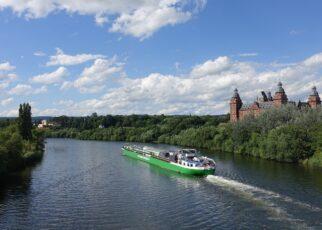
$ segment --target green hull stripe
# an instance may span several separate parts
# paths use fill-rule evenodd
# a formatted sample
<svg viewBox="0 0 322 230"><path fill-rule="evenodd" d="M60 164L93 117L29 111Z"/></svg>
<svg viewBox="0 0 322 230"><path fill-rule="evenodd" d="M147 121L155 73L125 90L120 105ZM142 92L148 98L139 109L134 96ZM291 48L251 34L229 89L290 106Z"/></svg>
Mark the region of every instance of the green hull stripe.
<svg viewBox="0 0 322 230"><path fill-rule="evenodd" d="M193 175L204 175L213 174L215 170L213 169L205 170L191 169L180 167L176 165L151 157L146 157L133 151L127 150L128 149L123 149L123 155L136 159L158 166L162 168L174 171L179 173Z"/></svg>

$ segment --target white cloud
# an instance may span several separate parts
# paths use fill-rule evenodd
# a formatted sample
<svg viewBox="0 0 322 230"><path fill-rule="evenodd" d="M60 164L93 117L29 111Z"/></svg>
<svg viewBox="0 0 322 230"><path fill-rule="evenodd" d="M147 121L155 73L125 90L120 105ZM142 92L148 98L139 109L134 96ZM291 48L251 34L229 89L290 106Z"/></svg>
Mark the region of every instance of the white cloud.
<svg viewBox="0 0 322 230"><path fill-rule="evenodd" d="M253 57L258 56L258 53L254 53L256 52L252 53L242 53L238 54L238 56L243 57Z"/></svg>
<svg viewBox="0 0 322 230"><path fill-rule="evenodd" d="M104 58L104 56L103 55L85 54L69 55L64 53L61 49L57 48L56 50L56 54L50 57L50 61L45 65L50 66L55 66L59 65L68 66L81 64L98 58Z"/></svg>
<svg viewBox="0 0 322 230"><path fill-rule="evenodd" d="M46 56L46 54L42 51L35 51L34 54L34 56L40 56L38 57Z"/></svg>
<svg viewBox="0 0 322 230"><path fill-rule="evenodd" d="M60 108L51 108L36 112L42 115L42 111L47 114L58 115L64 113L68 115L86 115L95 112L102 114L130 114L135 113L142 114L146 113L151 114L221 114L229 111L229 102L234 88L237 87L244 102L252 102L259 94L261 90L271 90L273 94L278 81L282 81L286 92L291 100L306 100L310 93L310 89L314 84L322 93L322 53L318 53L303 60L290 64L277 63L273 66L269 63L260 63L240 61L224 56L208 60L195 66L186 75L178 75L154 73L136 78L130 78L126 77L122 63L117 63L116 58L108 59L96 59L92 66L85 68L76 81L64 81L61 88L66 89L75 87L82 92L97 92L97 90L105 90L104 94L99 97L78 101L79 99L71 98L72 100L63 99L55 103ZM9 91L9 95L31 95L44 92L48 89L44 86L35 90L31 85L18 85ZM117 80L117 84L112 84L113 88L104 89L113 79Z"/></svg>
<svg viewBox="0 0 322 230"><path fill-rule="evenodd" d="M0 90L3 90L9 87L10 83L16 80L19 77L16 74L8 72L15 69L16 68L9 63L10 62L7 62L0 64Z"/></svg>
<svg viewBox="0 0 322 230"><path fill-rule="evenodd" d="M0 103L2 106L6 106L12 103L14 99L11 97L9 98L7 98L0 101Z"/></svg>
<svg viewBox="0 0 322 230"><path fill-rule="evenodd" d="M61 110L54 108L48 108L50 109L38 110L40 109L35 110L35 115L38 116L36 115L41 116L56 116L63 115Z"/></svg>
<svg viewBox="0 0 322 230"><path fill-rule="evenodd" d="M62 106L70 107L70 106L74 105L75 102L72 100L59 100L59 101L54 103L54 104Z"/></svg>
<svg viewBox="0 0 322 230"><path fill-rule="evenodd" d="M108 18L105 16L100 15L96 15L95 17L95 21L97 25L102 26L106 23L108 22Z"/></svg>
<svg viewBox="0 0 322 230"><path fill-rule="evenodd" d="M96 59L93 65L89 67L84 69L80 76L74 83L74 87L78 89L83 93L96 93L104 89L106 81L112 77L118 75L122 75L123 67L123 63L118 63L116 62L116 58L111 58L113 59ZM67 82L64 87L61 88L68 88L69 84Z"/></svg>
<svg viewBox="0 0 322 230"><path fill-rule="evenodd" d="M16 67L11 65L9 62L3 62L5 63L0 63L0 71L10 71L15 69Z"/></svg>
<svg viewBox="0 0 322 230"><path fill-rule="evenodd" d="M29 85L23 84L19 84L17 85L9 91L9 94L14 95L26 95L31 94L32 90L32 87Z"/></svg>
<svg viewBox="0 0 322 230"><path fill-rule="evenodd" d="M8 110L0 111L0 117L17 117L18 115L18 110L16 109L11 109L13 110Z"/></svg>
<svg viewBox="0 0 322 230"><path fill-rule="evenodd" d="M191 72L184 76L166 75L158 73L154 73L144 77L133 79L127 78L123 78L120 86L111 89L99 98L89 99L75 103L67 108L69 114L78 115L84 115L89 114L95 111L102 114L112 113L113 114L130 114L135 113L142 114L146 113L151 114L221 114L229 111L229 101L232 95L234 87L237 87L244 102L252 102L259 94L261 90L270 90L274 93L277 82L281 80L288 95L291 100L306 100L310 92L310 88L315 84L322 93L322 54L317 54L293 65L288 65L284 67L269 69L271 65L263 63L251 63L233 60L227 57L221 57L207 61L192 68Z"/></svg>
<svg viewBox="0 0 322 230"><path fill-rule="evenodd" d="M60 11L64 11L71 14L76 13L80 15L93 15L97 24L101 25L107 22L110 15L113 20L110 31L115 32L119 32L141 38L145 38L152 35L156 31L162 27L169 25L173 25L186 22L187 20L191 19L192 15L198 13L206 4L206 0L116 0L90 0L29 0L0 0L0 9L10 8L13 11L19 15L22 15L28 19L40 18L45 17L54 12Z"/></svg>
<svg viewBox="0 0 322 230"><path fill-rule="evenodd" d="M11 82L17 79L17 75L13 73L6 74L0 73L0 81L7 82Z"/></svg>
<svg viewBox="0 0 322 230"><path fill-rule="evenodd" d="M290 30L289 34L293 36L299 35L304 31L294 29L292 30Z"/></svg>
<svg viewBox="0 0 322 230"><path fill-rule="evenodd" d="M71 89L74 85L74 83L70 81L64 81L60 88L60 90L66 90Z"/></svg>
<svg viewBox="0 0 322 230"><path fill-rule="evenodd" d="M42 86L39 88L34 89L33 94L39 94L46 93L48 90L47 86Z"/></svg>
<svg viewBox="0 0 322 230"><path fill-rule="evenodd" d="M2 90L8 87L9 85L9 83L7 82L0 82L0 90Z"/></svg>
<svg viewBox="0 0 322 230"><path fill-rule="evenodd" d="M10 89L8 93L11 95L16 95L20 96L27 95L38 94L47 92L47 87L45 86L43 86L39 88L34 89L31 85L23 84L19 84L14 87L15 88Z"/></svg>
<svg viewBox="0 0 322 230"><path fill-rule="evenodd" d="M312 67L321 67L322 59L322 53L317 53L319 54L316 54L310 57L303 61L303 63L305 66Z"/></svg>
<svg viewBox="0 0 322 230"><path fill-rule="evenodd" d="M35 83L48 84L46 85L62 82L64 78L64 77L68 76L68 72L66 68L64 67L59 67L58 69L53 72L47 73L46 73L32 77L31 81L34 83Z"/></svg>
<svg viewBox="0 0 322 230"><path fill-rule="evenodd" d="M191 75L197 77L214 74L218 74L223 71L227 70L233 66L233 63L232 63L230 58L226 56L222 56L213 60L209 60L202 64L198 65L194 67L191 73Z"/></svg>
<svg viewBox="0 0 322 230"><path fill-rule="evenodd" d="M140 38L144 39L152 35L156 31L165 26L169 25L173 25L186 22L192 17L192 13L189 11L183 11L175 7L181 1L162 0L164 1L159 1L159 4L150 5L137 9L133 12L121 14L114 22L110 30L112 32L118 32Z"/></svg>

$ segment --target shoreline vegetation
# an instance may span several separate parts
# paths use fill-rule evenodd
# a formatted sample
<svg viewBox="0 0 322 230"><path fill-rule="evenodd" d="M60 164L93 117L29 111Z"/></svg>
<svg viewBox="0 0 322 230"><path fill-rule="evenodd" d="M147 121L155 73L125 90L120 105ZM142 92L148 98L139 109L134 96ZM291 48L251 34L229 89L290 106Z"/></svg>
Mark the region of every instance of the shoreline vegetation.
<svg viewBox="0 0 322 230"><path fill-rule="evenodd" d="M19 117L15 119L0 120L0 180L5 180L8 176L12 174L20 171L38 162L42 159L44 150L44 142L43 131L33 128L31 117L31 108L29 104L21 104L19 110Z"/></svg>
<svg viewBox="0 0 322 230"><path fill-rule="evenodd" d="M45 129L45 136L49 138L71 138L85 140L118 141L139 142L147 143L149 142L175 145L234 153L243 156L251 156L280 162L299 163L309 166L313 166L322 167L322 109L304 109L300 110L294 106L285 106L278 109L271 109L263 113L257 117L250 116L238 122L234 123L229 123L229 115L207 116L187 116L179 115L175 116L155 115L132 115L126 116L116 115L98 116L95 112L91 116L83 117L70 117L64 116L52 118L52 122L58 125Z"/></svg>

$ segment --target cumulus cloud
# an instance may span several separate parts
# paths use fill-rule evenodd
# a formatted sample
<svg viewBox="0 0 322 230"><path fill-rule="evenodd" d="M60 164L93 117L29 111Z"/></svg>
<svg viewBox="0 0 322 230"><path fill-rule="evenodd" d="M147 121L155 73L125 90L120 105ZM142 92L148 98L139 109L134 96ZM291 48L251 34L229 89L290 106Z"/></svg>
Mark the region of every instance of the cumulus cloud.
<svg viewBox="0 0 322 230"><path fill-rule="evenodd" d="M219 58L213 60L209 60L204 63L198 65L193 68L191 74L198 77L207 75L211 74L215 74L220 72L230 67L231 67L231 61L228 56L223 56L221 57L217 57Z"/></svg>
<svg viewBox="0 0 322 230"><path fill-rule="evenodd" d="M9 91L9 94L16 95L26 95L31 93L32 92L32 88L31 85L21 84L19 84L17 85Z"/></svg>
<svg viewBox="0 0 322 230"><path fill-rule="evenodd" d="M73 83L73 86L78 89L83 93L96 93L104 89L106 81L112 77L117 75L122 75L123 69L123 63L116 62L116 57L111 59L96 59L92 66L85 68L78 79ZM67 88L71 85L66 82L62 89Z"/></svg>
<svg viewBox="0 0 322 230"><path fill-rule="evenodd" d="M49 66L58 66L56 65L68 66L81 64L98 58L104 58L104 56L103 55L85 54L69 55L64 53L62 49L57 48L56 50L56 54L50 57L50 61L48 61L46 65Z"/></svg>
<svg viewBox="0 0 322 230"><path fill-rule="evenodd" d="M318 53L303 60L291 64L277 63L273 66L269 63L259 63L236 60L227 56L223 56L207 60L192 67L190 71L183 75L153 73L135 78L127 77L124 70L123 63L118 63L116 58L108 59L96 59L92 65L84 69L76 81L63 81L61 88L66 89L75 88L84 93L96 92L101 89L104 93L100 96L80 101L74 98L70 100L64 99L55 103L61 109L51 108L45 110L46 114L61 115L62 111L68 115L86 115L96 112L103 114L130 114L134 113L141 114L221 114L229 111L229 101L236 86L239 90L242 99L245 103L254 101L261 90L270 90L274 93L277 82L282 81L286 92L291 100L300 100L305 101L310 93L311 88L314 84L322 93L322 53ZM34 89L31 85L17 85L8 92L12 95L31 95L44 92L48 89L44 87ZM118 79L117 84L112 84L113 88L107 86L112 79Z"/></svg>
<svg viewBox="0 0 322 230"><path fill-rule="evenodd" d="M34 89L31 85L23 84L19 84L17 85L11 89L10 89L8 93L11 95L16 95L20 96L27 95L38 94L47 92L47 87L45 86L43 86L39 88Z"/></svg>
<svg viewBox="0 0 322 230"><path fill-rule="evenodd" d="M11 82L17 79L17 75L13 73L0 73L0 81L5 82Z"/></svg>
<svg viewBox="0 0 322 230"><path fill-rule="evenodd" d="M8 87L9 87L10 83L16 80L18 77L15 73L11 73L10 71L15 69L15 66L13 66L8 62L3 62L5 63L0 63L0 90L2 90Z"/></svg>
<svg viewBox="0 0 322 230"><path fill-rule="evenodd" d="M138 9L130 13L124 13L119 16L114 22L110 30L112 32L118 32L129 35L132 35L139 38L144 39L150 36L157 30L167 25L173 25L186 22L191 18L192 14L191 12L178 9L174 6L180 1L170 1L160 1L159 4L145 6Z"/></svg>
<svg viewBox="0 0 322 230"><path fill-rule="evenodd" d="M11 65L9 62L3 62L5 63L0 63L0 71L10 71L15 69L16 67Z"/></svg>
<svg viewBox="0 0 322 230"><path fill-rule="evenodd" d="M104 16L97 14L95 17L95 21L97 25L102 26L106 23L108 22L108 18L105 16Z"/></svg>
<svg viewBox="0 0 322 230"><path fill-rule="evenodd" d="M12 103L14 99L11 97L9 98L7 98L0 101L0 103L2 106L6 106Z"/></svg>
<svg viewBox="0 0 322 230"><path fill-rule="evenodd" d="M74 83L70 81L64 81L61 86L60 89L61 90L66 90L71 89L74 85Z"/></svg>
<svg viewBox="0 0 322 230"><path fill-rule="evenodd" d="M68 70L64 67L59 67L58 69L53 72L47 73L46 73L32 77L31 81L34 83L39 83L48 85L51 84L58 83L63 81L64 77L68 76Z"/></svg>
<svg viewBox="0 0 322 230"><path fill-rule="evenodd" d="M76 13L82 15L93 15L95 18L96 24L101 25L108 22L109 17L113 19L110 31L115 32L119 32L141 38L145 38L151 35L162 27L169 25L174 25L179 23L183 23L191 19L192 15L198 13L206 4L206 0L116 0L93 0L89 1L85 0L23 0L16 1L10 0L0 0L0 9L10 8L13 11L19 15L23 15L26 19L32 19L45 17L54 12L60 11L64 11L71 14Z"/></svg>
<svg viewBox="0 0 322 230"><path fill-rule="evenodd" d="M278 81L283 81L285 90L290 99L297 100L301 99L305 101L310 93L311 86L315 85L322 91L322 54L317 54L302 61L283 67L270 69L270 64L237 61L225 56L209 60L193 67L191 71L184 76L168 75L155 73L139 78L123 78L120 86L111 89L100 97L76 102L68 106L68 113L75 115L84 115L89 114L95 111L102 114L112 113L113 114L133 114L131 113L148 114L221 114L229 111L229 101L236 86L239 90L240 94L245 103L254 101L259 94L261 90L271 90L273 94Z"/></svg>

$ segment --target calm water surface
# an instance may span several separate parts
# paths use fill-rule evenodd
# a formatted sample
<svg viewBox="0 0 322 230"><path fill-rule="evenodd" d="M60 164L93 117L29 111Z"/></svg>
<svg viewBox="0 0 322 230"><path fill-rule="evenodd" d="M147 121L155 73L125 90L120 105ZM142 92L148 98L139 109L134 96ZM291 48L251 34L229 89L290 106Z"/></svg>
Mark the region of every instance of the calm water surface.
<svg viewBox="0 0 322 230"><path fill-rule="evenodd" d="M160 169L145 163L127 158L120 154L121 142L82 141L65 139L48 139L43 161L32 169L27 170L13 178L8 184L0 186L0 229L165 229L191 228L200 229L322 229L322 171L309 169L300 166L270 162L254 159L242 159L228 154L208 153L216 160L218 167L216 175L204 177L188 177Z"/></svg>

